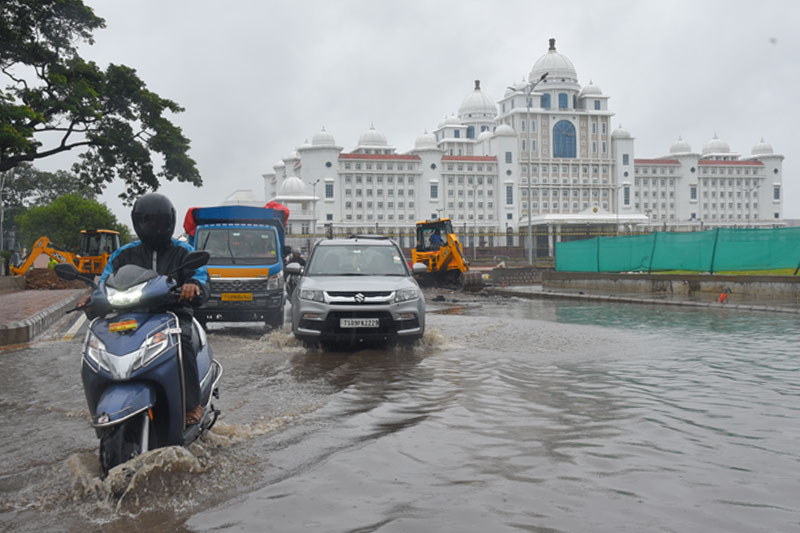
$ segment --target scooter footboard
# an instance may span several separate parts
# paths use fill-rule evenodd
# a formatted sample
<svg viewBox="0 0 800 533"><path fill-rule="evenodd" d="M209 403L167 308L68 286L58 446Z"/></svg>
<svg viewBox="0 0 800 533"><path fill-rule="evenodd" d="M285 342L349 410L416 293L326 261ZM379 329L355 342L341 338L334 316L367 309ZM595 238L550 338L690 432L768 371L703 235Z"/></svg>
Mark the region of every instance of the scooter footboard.
<svg viewBox="0 0 800 533"><path fill-rule="evenodd" d="M98 402L96 410L92 417L92 424L96 429L117 424L155 405L156 397L154 388L144 383L117 383L107 388L102 394Z"/></svg>

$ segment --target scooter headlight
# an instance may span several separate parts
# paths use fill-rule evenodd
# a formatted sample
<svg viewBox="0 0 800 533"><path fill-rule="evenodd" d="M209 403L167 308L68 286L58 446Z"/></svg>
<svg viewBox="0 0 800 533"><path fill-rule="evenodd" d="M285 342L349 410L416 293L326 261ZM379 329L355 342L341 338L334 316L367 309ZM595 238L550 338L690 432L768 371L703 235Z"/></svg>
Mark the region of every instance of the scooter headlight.
<svg viewBox="0 0 800 533"><path fill-rule="evenodd" d="M110 305L117 307L125 307L136 303L140 301L142 297L144 288L147 282L144 282L125 290L118 290L110 287L106 287L106 297Z"/></svg>
<svg viewBox="0 0 800 533"><path fill-rule="evenodd" d="M141 356L140 362L135 366L138 368L146 366L152 362L168 349L170 345L169 340L169 336L165 330L160 330L146 340L143 344L140 350Z"/></svg>
<svg viewBox="0 0 800 533"><path fill-rule="evenodd" d="M106 356L107 350L105 345L90 329L87 336L85 350L84 349L85 358L95 367L110 371L110 368L106 361Z"/></svg>
<svg viewBox="0 0 800 533"><path fill-rule="evenodd" d="M283 282L284 276L282 270L275 275L269 278L268 283L268 290L275 289L281 289L283 286Z"/></svg>

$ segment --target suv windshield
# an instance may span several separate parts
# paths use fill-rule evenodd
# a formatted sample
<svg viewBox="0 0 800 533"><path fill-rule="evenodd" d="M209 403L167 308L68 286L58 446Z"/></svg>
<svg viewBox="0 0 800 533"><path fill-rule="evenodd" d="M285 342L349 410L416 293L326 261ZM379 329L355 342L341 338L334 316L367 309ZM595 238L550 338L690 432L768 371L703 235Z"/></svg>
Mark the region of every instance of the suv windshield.
<svg viewBox="0 0 800 533"><path fill-rule="evenodd" d="M401 255L394 246L385 246L350 244L343 244L339 245L328 245L318 246L312 255L306 270L306 275L325 275L404 276L408 275L408 271Z"/></svg>
<svg viewBox="0 0 800 533"><path fill-rule="evenodd" d="M268 228L255 228L205 228L198 231L196 249L208 251L210 255L210 263L215 264L269 265L278 262L278 256L275 232Z"/></svg>

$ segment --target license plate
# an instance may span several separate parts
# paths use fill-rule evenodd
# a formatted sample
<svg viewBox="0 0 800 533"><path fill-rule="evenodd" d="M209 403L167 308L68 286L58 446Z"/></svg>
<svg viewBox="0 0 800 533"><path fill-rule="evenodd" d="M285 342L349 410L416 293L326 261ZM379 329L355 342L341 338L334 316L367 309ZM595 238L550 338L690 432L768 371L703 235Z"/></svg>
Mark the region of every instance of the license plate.
<svg viewBox="0 0 800 533"><path fill-rule="evenodd" d="M253 293L221 293L221 301L253 301Z"/></svg>
<svg viewBox="0 0 800 533"><path fill-rule="evenodd" d="M126 320L112 323L109 323L109 332L118 332L130 330L135 330L138 328L138 324L135 319Z"/></svg>
<svg viewBox="0 0 800 533"><path fill-rule="evenodd" d="M344 318L340 320L340 328L375 328L379 327L379 319L376 318L372 319L362 319Z"/></svg>

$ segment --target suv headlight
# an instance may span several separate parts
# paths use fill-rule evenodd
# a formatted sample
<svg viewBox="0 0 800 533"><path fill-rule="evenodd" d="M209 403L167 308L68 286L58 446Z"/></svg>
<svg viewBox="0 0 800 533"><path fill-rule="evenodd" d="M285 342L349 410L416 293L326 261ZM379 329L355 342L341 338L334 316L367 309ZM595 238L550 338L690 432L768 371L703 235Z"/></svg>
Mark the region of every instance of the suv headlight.
<svg viewBox="0 0 800 533"><path fill-rule="evenodd" d="M267 290L275 289L281 289L283 286L283 282L284 276L283 271L279 271L276 275L269 278L268 283Z"/></svg>
<svg viewBox="0 0 800 533"><path fill-rule="evenodd" d="M105 290L108 303L113 306L122 307L134 304L140 301L142 297L144 288L147 282L144 282L125 290L119 290L106 286Z"/></svg>
<svg viewBox="0 0 800 533"><path fill-rule="evenodd" d="M301 299L314 301L324 303L324 298L323 291L317 290L312 290L304 289L300 291L299 299Z"/></svg>
<svg viewBox="0 0 800 533"><path fill-rule="evenodd" d="M402 302L417 299L419 296L419 290L415 288L408 289L403 289L396 291L394 301L397 302Z"/></svg>

